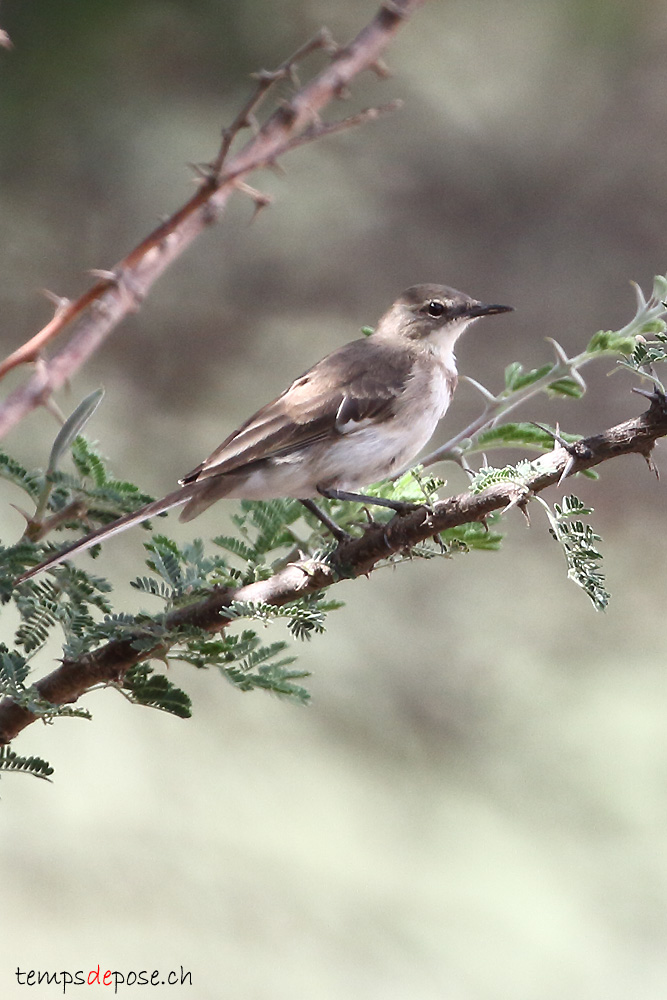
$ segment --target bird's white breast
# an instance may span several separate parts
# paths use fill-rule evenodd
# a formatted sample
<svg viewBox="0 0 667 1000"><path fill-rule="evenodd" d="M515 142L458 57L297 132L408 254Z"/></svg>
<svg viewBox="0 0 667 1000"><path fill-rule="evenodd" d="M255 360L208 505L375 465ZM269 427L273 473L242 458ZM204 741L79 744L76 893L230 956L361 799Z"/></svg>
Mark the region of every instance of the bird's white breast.
<svg viewBox="0 0 667 1000"><path fill-rule="evenodd" d="M396 475L412 462L431 437L439 421L448 408L456 382L456 373L452 359L447 366L439 358L429 355L408 380L394 407L393 416L383 420L346 421L344 432L260 464L232 486L226 495L254 499L277 497L307 498L317 496L319 487L354 491L377 481Z"/></svg>
<svg viewBox="0 0 667 1000"><path fill-rule="evenodd" d="M355 489L394 475L415 458L431 437L438 423L448 408L455 383L455 374L440 362L430 360L427 373L423 370L410 379L396 404L394 416L381 422L360 422L337 441L328 445L317 461L319 475L318 484L341 489Z"/></svg>

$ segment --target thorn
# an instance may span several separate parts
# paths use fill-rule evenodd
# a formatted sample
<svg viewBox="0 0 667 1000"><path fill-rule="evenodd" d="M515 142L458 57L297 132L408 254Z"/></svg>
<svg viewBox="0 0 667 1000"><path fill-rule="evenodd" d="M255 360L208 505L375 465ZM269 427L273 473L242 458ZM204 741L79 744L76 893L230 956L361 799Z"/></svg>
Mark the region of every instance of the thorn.
<svg viewBox="0 0 667 1000"><path fill-rule="evenodd" d="M194 172L195 176L195 182L199 182L210 183L215 180L215 173L211 164L200 164L189 162L187 164L188 168Z"/></svg>
<svg viewBox="0 0 667 1000"><path fill-rule="evenodd" d="M295 90L300 89L301 83L296 68L296 63L289 63L286 69L286 75L290 83Z"/></svg>
<svg viewBox="0 0 667 1000"><path fill-rule="evenodd" d="M473 480L477 473L470 465L462 452L458 448L454 454L453 452L451 458Z"/></svg>
<svg viewBox="0 0 667 1000"><path fill-rule="evenodd" d="M574 455L570 453L563 471L558 481L558 486L560 486L564 481L571 473L576 464L577 459Z"/></svg>
<svg viewBox="0 0 667 1000"><path fill-rule="evenodd" d="M536 421L529 421L535 426L550 436L553 440L556 443L574 457L574 444L566 441L559 433L559 425L557 424L555 431L552 430L548 427Z"/></svg>
<svg viewBox="0 0 667 1000"><path fill-rule="evenodd" d="M637 310L642 311L646 308L647 302L645 298L642 290L639 284L635 281L631 280L630 283L634 289L637 305Z"/></svg>
<svg viewBox="0 0 667 1000"><path fill-rule="evenodd" d="M30 527L33 522L32 517L24 510L16 504L10 502L10 506L14 508L25 520L28 527Z"/></svg>
<svg viewBox="0 0 667 1000"><path fill-rule="evenodd" d="M378 58L374 63L369 66L369 69L376 74L379 78L384 79L390 78L392 74L384 60Z"/></svg>
<svg viewBox="0 0 667 1000"><path fill-rule="evenodd" d="M573 367L571 367L569 372L569 376L581 389L584 394L587 390L587 385L583 377L577 369Z"/></svg>
<svg viewBox="0 0 667 1000"><path fill-rule="evenodd" d="M277 81L286 77L289 71L289 67L281 67L276 70L266 70L262 69L249 73L250 78L256 80L262 84L269 85Z"/></svg>
<svg viewBox="0 0 667 1000"><path fill-rule="evenodd" d="M527 499L527 495L530 491L525 487L517 485L515 495L506 506L503 510L503 514L509 512L512 508L517 507L521 508L521 506L526 504Z"/></svg>
<svg viewBox="0 0 667 1000"><path fill-rule="evenodd" d="M652 456L652 452L650 451L643 455L650 471L654 473L657 481L660 481L660 475L659 470L657 466L654 462Z"/></svg>
<svg viewBox="0 0 667 1000"><path fill-rule="evenodd" d="M104 269L91 269L87 272L92 276L108 282L112 284L118 284L118 276L116 271Z"/></svg>
<svg viewBox="0 0 667 1000"><path fill-rule="evenodd" d="M313 41L321 47L327 54L331 54L337 52L340 47L335 41L331 31L323 26L315 37Z"/></svg>
<svg viewBox="0 0 667 1000"><path fill-rule="evenodd" d="M448 551L440 533L437 533L432 536L432 541L439 546L441 554L444 554Z"/></svg>
<svg viewBox="0 0 667 1000"><path fill-rule="evenodd" d="M479 382L470 376L464 375L460 377L466 381L479 391L488 402L495 403L498 401L496 396Z"/></svg>
<svg viewBox="0 0 667 1000"><path fill-rule="evenodd" d="M286 172L282 166L278 163L276 159L272 159L266 163L266 167L276 174L277 176L282 177L286 176Z"/></svg>
<svg viewBox="0 0 667 1000"><path fill-rule="evenodd" d="M527 503L524 501L523 503L519 503L518 506L525 519L527 529L531 527L530 516Z"/></svg>
<svg viewBox="0 0 667 1000"><path fill-rule="evenodd" d="M654 381L654 388L650 391L637 387L633 387L632 391L647 398L651 405L650 410L659 410L663 416L667 411L667 396L661 382L654 376L648 375L647 377Z"/></svg>
<svg viewBox="0 0 667 1000"><path fill-rule="evenodd" d="M248 195L253 201L255 206L253 214L250 222L254 222L259 212L273 203L273 197L260 191L243 181L237 181L235 186L240 191Z"/></svg>
<svg viewBox="0 0 667 1000"><path fill-rule="evenodd" d="M40 293L55 305L55 316L57 316L66 310L72 302L68 297L61 297L47 289L40 289Z"/></svg>
<svg viewBox="0 0 667 1000"><path fill-rule="evenodd" d="M647 398L650 402L650 406L649 413L658 411L663 418L667 412L667 397L662 385L655 376L646 376L655 380L654 389L650 391L633 386L632 391Z"/></svg>
<svg viewBox="0 0 667 1000"><path fill-rule="evenodd" d="M548 337L547 336L546 341L551 343L553 347L558 361L566 366L570 367L570 360L563 348L554 338Z"/></svg>

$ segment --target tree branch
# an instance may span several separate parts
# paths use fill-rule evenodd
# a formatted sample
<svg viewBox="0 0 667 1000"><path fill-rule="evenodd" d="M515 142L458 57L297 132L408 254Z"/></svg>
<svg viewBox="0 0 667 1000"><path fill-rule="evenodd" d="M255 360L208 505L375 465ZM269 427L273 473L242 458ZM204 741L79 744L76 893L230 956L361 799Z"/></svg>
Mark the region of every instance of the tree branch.
<svg viewBox="0 0 667 1000"><path fill-rule="evenodd" d="M373 20L344 48L335 48L329 65L280 105L239 152L228 159L231 143L240 130L252 124L252 114L275 79L293 78L295 61L314 48L334 48L327 33L322 32L275 72L258 74L258 86L229 129L224 131L221 148L214 162L203 170L198 191L186 204L150 234L109 272L96 272L101 280L74 302L63 300L51 322L0 365L0 377L17 365L38 359L45 346L66 328L73 327L70 341L49 361L44 361L26 384L15 390L0 408L0 437L64 384L99 347L121 320L137 309L156 280L207 227L219 219L230 196L243 178L257 169L274 166L278 158L291 149L342 128L360 124L377 114L377 109L350 117L343 125L319 124L319 112L331 101L344 95L351 80L367 68L383 74L380 57L398 29L427 0L385 0Z"/></svg>
<svg viewBox="0 0 667 1000"><path fill-rule="evenodd" d="M217 588L204 600L177 609L167 616L166 626L171 629L186 625L197 626L213 633L223 630L232 618L224 613L233 602L264 603L282 607L308 594L325 590L341 580L369 574L380 562L401 553L449 528L483 520L491 513L517 505L524 506L532 496L559 482L565 470L581 471L627 454L638 453L649 462L656 439L667 436L667 408L664 397L654 394L650 409L642 415L566 447L559 445L533 462L530 473L519 481L504 481L479 492L468 491L437 503L432 511L424 506L407 515L396 516L387 525L370 525L359 538L338 546L329 562L306 559L289 564L270 578L233 590ZM33 686L37 695L55 704L69 704L96 685L119 681L127 670L139 661L163 655L166 651L164 643L149 650L133 648L133 637L112 641L75 661L67 661ZM8 697L0 703L0 743L7 743L36 719L35 715Z"/></svg>

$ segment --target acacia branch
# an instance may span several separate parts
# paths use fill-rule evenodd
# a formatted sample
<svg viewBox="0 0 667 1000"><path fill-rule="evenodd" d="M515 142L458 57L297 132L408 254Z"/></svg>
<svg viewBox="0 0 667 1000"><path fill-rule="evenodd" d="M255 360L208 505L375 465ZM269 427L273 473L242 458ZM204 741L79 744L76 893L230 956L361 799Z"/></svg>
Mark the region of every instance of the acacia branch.
<svg viewBox="0 0 667 1000"><path fill-rule="evenodd" d="M558 482L566 469L581 471L627 454L638 453L649 462L656 440L667 435L667 409L664 398L656 396L646 413L565 448L559 444L534 462L532 473L520 483L504 481L477 493L469 491L436 503L432 510L422 507L407 515L394 517L387 525L370 525L361 537L340 545L329 562L305 559L289 564L267 580L258 581L236 590L215 588L207 598L171 612L166 619L167 630L181 626L196 626L212 633L223 631L233 617L224 613L233 602L265 603L280 607L304 596L327 589L341 580L370 574L377 565L448 529L469 523L482 521L493 512L528 503L530 498ZM76 660L67 661L34 685L37 695L54 704L69 704L95 686L119 681L130 667L143 660L163 656L167 650L164 642L149 650L133 648L134 637L113 640ZM0 743L7 743L38 717L9 697L0 702Z"/></svg>
<svg viewBox="0 0 667 1000"><path fill-rule="evenodd" d="M0 377L16 365L39 359L45 346L64 330L71 327L71 339L51 360L42 362L29 380L8 397L0 409L0 438L24 416L47 399L52 392L64 385L127 315L136 311L155 281L207 227L219 219L231 195L245 176L258 169L274 166L284 153L339 129L363 123L378 114L378 108L351 117L342 124L321 124L318 113L331 101L344 96L352 79L368 68L384 74L380 57L399 28L427 0L385 0L373 20L346 47L334 48L327 33L322 32L273 73L259 73L257 88L229 129L224 131L221 148L214 162L201 172L199 188L195 195L108 272L96 272L100 280L73 303L63 299L54 317L39 333L0 364ZM316 47L326 48L332 59L324 69L277 108L239 152L229 157L231 143L240 130L253 124L253 112L276 79L294 78L295 61Z"/></svg>

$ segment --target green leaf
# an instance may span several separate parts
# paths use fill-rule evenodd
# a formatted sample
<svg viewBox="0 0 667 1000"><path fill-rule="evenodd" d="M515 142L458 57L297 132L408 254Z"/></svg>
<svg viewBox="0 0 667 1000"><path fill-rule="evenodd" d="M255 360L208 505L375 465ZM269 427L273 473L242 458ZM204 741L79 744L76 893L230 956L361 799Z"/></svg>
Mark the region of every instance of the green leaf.
<svg viewBox="0 0 667 1000"><path fill-rule="evenodd" d="M50 780L50 775L54 774L54 769L44 760L36 756L24 757L17 754L8 746L2 746L0 749L0 771L24 773L46 780Z"/></svg>
<svg viewBox="0 0 667 1000"><path fill-rule="evenodd" d="M278 547L293 543L293 537L287 526L301 516L301 510L297 501L280 499L265 501L253 501L250 510L251 521L260 530L255 542L255 548L258 553L265 554Z"/></svg>
<svg viewBox="0 0 667 1000"><path fill-rule="evenodd" d="M630 336L614 331L598 331L591 339L588 344L586 350L587 353L617 353L628 355L632 353L635 347L636 341L634 336Z"/></svg>
<svg viewBox="0 0 667 1000"><path fill-rule="evenodd" d="M493 485L510 482L521 486L527 483L535 475L536 467L532 461L521 460L515 466L509 465L502 468L482 467L470 482L470 491L476 494Z"/></svg>
<svg viewBox="0 0 667 1000"><path fill-rule="evenodd" d="M132 667L125 673L122 683L123 691L133 702L163 711L181 718L190 718L192 713L192 705L190 697L182 690L174 685L163 674L155 674L150 666L146 663L141 663Z"/></svg>
<svg viewBox="0 0 667 1000"><path fill-rule="evenodd" d="M491 531L488 526L480 522L472 522L440 532L441 541L448 547L448 555L456 546L456 550L466 552L471 550L492 551L499 550L504 537L501 533ZM487 519L492 523L498 519L494 517Z"/></svg>
<svg viewBox="0 0 667 1000"><path fill-rule="evenodd" d="M91 478L97 487L106 486L108 477L104 462L91 443L86 440L83 436L79 435L74 440L72 444L72 458L79 474L85 478Z"/></svg>
<svg viewBox="0 0 667 1000"><path fill-rule="evenodd" d="M516 362L509 365L505 370L505 386L508 391L514 392L531 385L547 375L553 370L553 364L546 364L538 368L526 372L520 363Z"/></svg>
<svg viewBox="0 0 667 1000"><path fill-rule="evenodd" d="M16 595L16 604L21 616L22 620L16 631L16 643L24 648L26 653L34 652L47 641L50 631L55 625L58 619L58 603L56 586L49 580L32 580L27 582Z"/></svg>
<svg viewBox="0 0 667 1000"><path fill-rule="evenodd" d="M162 578L165 582L176 591L180 590L183 584L183 577L180 564L180 552L175 542L163 535L154 535L150 542L145 542L145 547L151 554L149 564Z"/></svg>
<svg viewBox="0 0 667 1000"><path fill-rule="evenodd" d="M505 369L505 389L512 391L513 389L515 380L523 373L524 369L522 364L518 362L512 362Z"/></svg>
<svg viewBox="0 0 667 1000"><path fill-rule="evenodd" d="M5 643L0 643L0 689L5 696L18 696L25 688L24 682L29 673L29 666L26 659L16 651L9 650Z"/></svg>
<svg viewBox="0 0 667 1000"><path fill-rule="evenodd" d="M584 390L583 386L573 379L567 376L550 383L546 389L549 394L569 397L574 398L580 398L584 395Z"/></svg>
<svg viewBox="0 0 667 1000"><path fill-rule="evenodd" d="M36 501L42 492L45 482L44 474L39 470L29 471L19 462L4 452L0 452L0 476L20 488L30 496L32 500Z"/></svg>
<svg viewBox="0 0 667 1000"><path fill-rule="evenodd" d="M260 646L250 652L248 656L243 659L240 664L241 668L244 672L249 672L255 669L259 665L272 658L287 648L287 643L283 641L278 641L265 646ZM282 659L277 665L283 666L293 662L297 657L288 657Z"/></svg>
<svg viewBox="0 0 667 1000"><path fill-rule="evenodd" d="M162 581L156 580L151 577L141 577L129 582L131 586L145 594L153 596L157 596L166 600L171 600L173 595L173 589Z"/></svg>
<svg viewBox="0 0 667 1000"><path fill-rule="evenodd" d="M502 424L481 432L476 438L474 450L487 450L491 447L524 447L533 448L537 446L549 450L553 447L554 438L546 431L534 424L521 422ZM581 435L570 434L560 431L560 437L569 442L574 442L581 439Z"/></svg>
<svg viewBox="0 0 667 1000"><path fill-rule="evenodd" d="M65 422L55 438L51 451L46 475L50 475L55 471L62 454L69 449L74 440L80 433L99 405L104 395L104 390L100 388L88 395L77 407Z"/></svg>
<svg viewBox="0 0 667 1000"><path fill-rule="evenodd" d="M580 518L588 516L592 513L592 508L587 508L579 498L573 495L564 497L562 504L555 503L553 512L541 497L536 498L545 509L550 522L551 534L560 544L566 559L568 570L568 578L584 590L597 610L605 610L610 600L610 595L605 587L605 578L599 566L602 556L597 547L597 543L601 540L589 524L585 524Z"/></svg>
<svg viewBox="0 0 667 1000"><path fill-rule="evenodd" d="M227 667L224 672L226 677L234 686L243 691L250 691L256 688L262 688L280 696L287 697L301 704L307 704L310 698L309 692L300 685L296 685L293 681L309 676L308 672L286 670L278 664L261 666L257 673L246 673L234 667Z"/></svg>
<svg viewBox="0 0 667 1000"><path fill-rule="evenodd" d="M259 554L256 549L252 547L242 540L233 536L223 535L219 535L212 539L213 544L225 549L245 561L254 561L258 558Z"/></svg>

